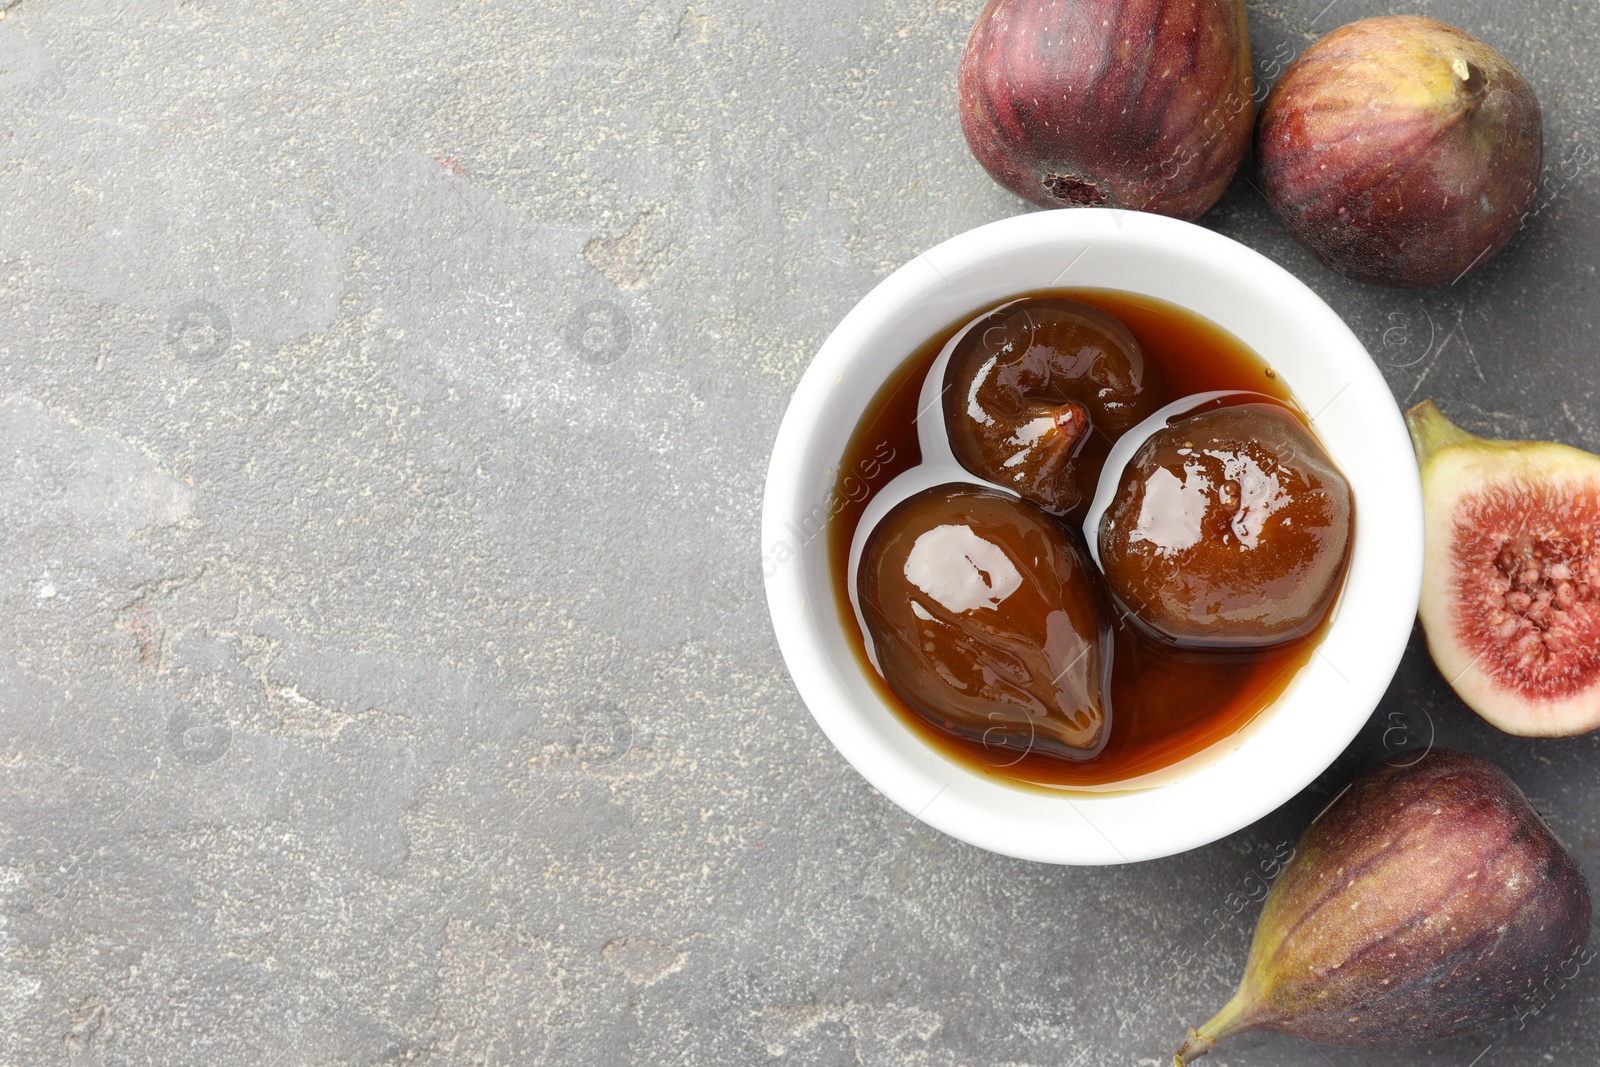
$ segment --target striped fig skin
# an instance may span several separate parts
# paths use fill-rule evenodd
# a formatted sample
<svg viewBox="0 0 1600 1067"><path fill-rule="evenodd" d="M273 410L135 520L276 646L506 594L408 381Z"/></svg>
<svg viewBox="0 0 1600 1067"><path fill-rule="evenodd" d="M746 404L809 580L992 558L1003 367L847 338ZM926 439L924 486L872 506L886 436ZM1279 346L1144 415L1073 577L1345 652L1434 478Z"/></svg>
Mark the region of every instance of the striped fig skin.
<svg viewBox="0 0 1600 1067"><path fill-rule="evenodd" d="M1553 835L1511 779L1491 763L1467 753L1439 750L1406 767L1379 765L1365 772L1311 826L1264 904L1239 992L1219 1016L1192 1036L1178 1062L1184 1064L1229 1034L1252 1029L1276 1030L1330 1045L1371 1046L1423 1043L1467 1033L1513 1017L1537 1001L1543 983L1566 967L1569 980L1589 936L1590 891L1581 867Z"/></svg>
<svg viewBox="0 0 1600 1067"><path fill-rule="evenodd" d="M1416 16L1386 16L1357 21L1327 34L1290 66L1264 103L1255 140L1262 191L1290 233L1326 265L1354 279L1401 288L1422 288L1452 282L1499 251L1521 227L1537 192L1543 159L1542 114L1530 84L1500 53L1476 38L1437 20Z"/></svg>
<svg viewBox="0 0 1600 1067"><path fill-rule="evenodd" d="M1019 196L1045 207L1100 206L1150 211L1192 221L1220 198L1249 144L1254 105L1247 20L1243 0L990 0L972 29L959 70L959 108L962 128L973 154L997 182Z"/></svg>

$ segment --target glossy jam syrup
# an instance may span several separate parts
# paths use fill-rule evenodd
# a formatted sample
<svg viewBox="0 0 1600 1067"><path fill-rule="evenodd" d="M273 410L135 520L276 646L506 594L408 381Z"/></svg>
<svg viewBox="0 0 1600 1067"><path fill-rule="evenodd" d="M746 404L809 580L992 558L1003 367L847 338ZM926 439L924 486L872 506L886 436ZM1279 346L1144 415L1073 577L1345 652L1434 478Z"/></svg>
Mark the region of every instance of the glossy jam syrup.
<svg viewBox="0 0 1600 1067"><path fill-rule="evenodd" d="M944 730L912 709L891 690L872 665L851 599L850 549L861 515L876 492L921 461L915 422L923 381L942 349L964 325L991 309L984 307L950 325L912 352L870 402L841 459L836 487L842 506L828 524L828 543L836 609L862 669L905 723L939 753L976 772L1021 786L1051 790L1137 788L1160 779L1158 774L1244 729L1277 698L1312 657L1326 627L1326 615L1303 637L1263 651L1182 650L1153 639L1129 621L1116 624L1111 688L1112 726L1104 746L1092 759L1070 759L1036 749L1020 756ZM1201 392L1236 391L1274 400L1309 426L1287 386L1256 353L1213 323L1166 302L1106 289L1055 289L1015 295L990 307L997 307L1023 296L1076 299L1116 316L1132 330L1152 370L1153 405L1160 406Z"/></svg>

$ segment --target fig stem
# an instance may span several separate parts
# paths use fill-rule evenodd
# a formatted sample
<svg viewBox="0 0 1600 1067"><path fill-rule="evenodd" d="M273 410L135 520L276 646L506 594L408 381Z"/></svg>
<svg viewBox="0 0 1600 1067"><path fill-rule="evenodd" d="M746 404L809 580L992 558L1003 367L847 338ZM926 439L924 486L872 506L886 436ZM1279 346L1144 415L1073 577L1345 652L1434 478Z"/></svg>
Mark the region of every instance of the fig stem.
<svg viewBox="0 0 1600 1067"><path fill-rule="evenodd" d="M1452 62L1452 71L1456 78L1458 92L1472 102L1481 97L1486 89L1486 80L1481 69L1462 58L1458 57Z"/></svg>
<svg viewBox="0 0 1600 1067"><path fill-rule="evenodd" d="M1215 1039L1200 1036L1192 1027L1188 1032L1186 1039L1176 1054L1173 1061L1173 1067L1185 1067L1193 1060L1207 1055L1215 1045Z"/></svg>
<svg viewBox="0 0 1600 1067"><path fill-rule="evenodd" d="M1197 1030L1190 1029L1184 1042L1174 1057L1173 1067L1185 1067L1192 1061L1208 1054L1217 1042L1235 1034L1252 1028L1254 1024L1253 1015L1257 1007L1255 1000L1242 985L1231 999L1216 1015Z"/></svg>
<svg viewBox="0 0 1600 1067"><path fill-rule="evenodd" d="M1471 443L1479 439L1462 430L1446 418L1431 400L1420 403L1407 412L1405 418L1420 466L1426 466L1437 453L1449 447Z"/></svg>

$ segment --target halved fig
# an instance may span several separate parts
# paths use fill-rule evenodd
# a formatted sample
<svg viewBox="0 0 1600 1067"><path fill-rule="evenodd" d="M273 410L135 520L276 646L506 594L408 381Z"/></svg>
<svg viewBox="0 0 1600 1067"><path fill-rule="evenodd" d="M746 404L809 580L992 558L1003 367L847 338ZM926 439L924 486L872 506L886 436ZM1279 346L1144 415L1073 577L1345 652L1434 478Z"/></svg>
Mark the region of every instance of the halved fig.
<svg viewBox="0 0 1600 1067"><path fill-rule="evenodd" d="M1426 553L1419 615L1434 662L1464 702L1495 727L1518 736L1572 736L1600 728L1600 457L1557 443L1500 441L1477 437L1451 424L1432 402L1424 402L1406 414L1421 470L1425 510Z"/></svg>

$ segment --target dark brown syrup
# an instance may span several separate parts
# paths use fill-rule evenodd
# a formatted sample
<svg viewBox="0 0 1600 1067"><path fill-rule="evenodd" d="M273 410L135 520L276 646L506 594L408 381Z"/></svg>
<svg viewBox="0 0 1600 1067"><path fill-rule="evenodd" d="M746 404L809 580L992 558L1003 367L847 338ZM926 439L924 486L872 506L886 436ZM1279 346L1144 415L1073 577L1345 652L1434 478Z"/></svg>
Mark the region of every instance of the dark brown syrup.
<svg viewBox="0 0 1600 1067"><path fill-rule="evenodd" d="M1272 648L1240 651L1186 650L1158 641L1127 620L1116 623L1111 685L1112 726L1102 748L1090 759L1068 759L1039 747L1022 754L951 733L916 712L894 693L873 668L850 597L849 553L858 523L872 497L899 474L921 463L915 420L924 379L947 342L986 308L965 316L925 342L901 364L869 404L841 459L836 485L837 510L828 526L829 559L837 611L858 661L883 698L915 733L948 758L974 771L1015 784L1052 790L1115 788L1174 765L1241 731L1278 697L1313 655L1327 625L1326 614L1303 636ZM1090 304L1118 318L1132 331L1153 371L1151 406L1158 407L1197 393L1234 391L1274 400L1310 426L1285 382L1251 349L1210 321L1164 301L1112 290L1058 289L1015 295L990 307L1023 297L1064 297Z"/></svg>

